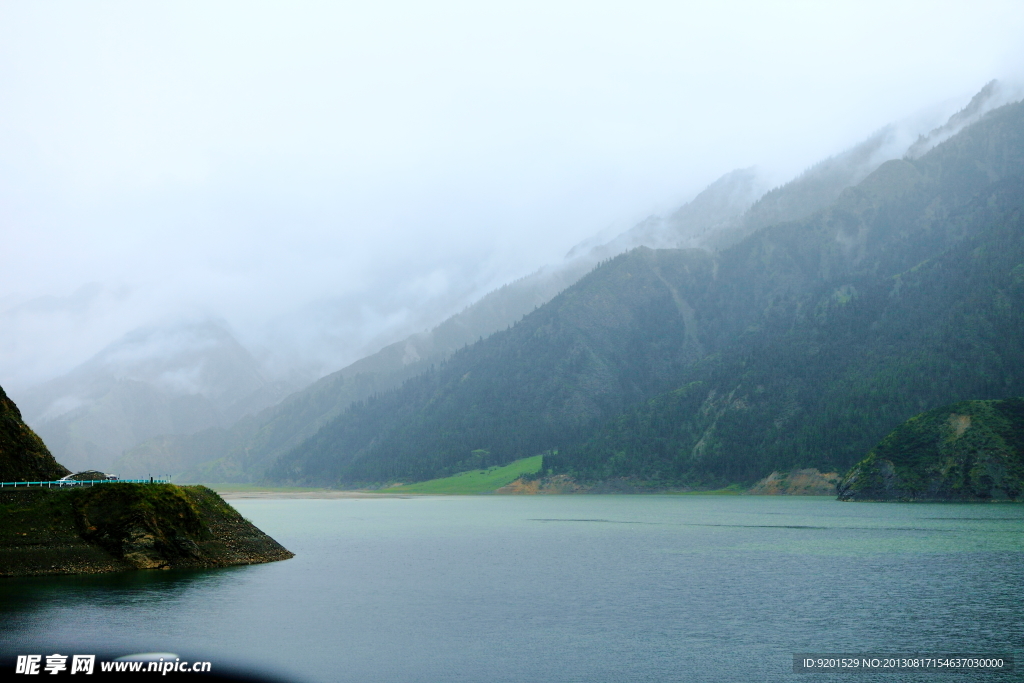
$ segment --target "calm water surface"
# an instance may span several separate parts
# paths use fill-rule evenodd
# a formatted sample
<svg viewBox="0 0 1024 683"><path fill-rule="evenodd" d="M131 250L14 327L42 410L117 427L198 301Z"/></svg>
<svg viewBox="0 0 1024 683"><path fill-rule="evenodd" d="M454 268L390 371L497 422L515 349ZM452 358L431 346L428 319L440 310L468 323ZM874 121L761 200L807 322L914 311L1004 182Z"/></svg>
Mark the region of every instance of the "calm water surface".
<svg viewBox="0 0 1024 683"><path fill-rule="evenodd" d="M845 504L823 498L678 496L484 496L309 500L234 500L243 514L297 555L292 560L264 565L195 572L155 571L93 577L0 580L0 652L170 651L195 659L251 665L296 681L538 681L969 681L1024 680L1024 674L793 675L794 652L1000 652L1024 656L1024 505Z"/></svg>

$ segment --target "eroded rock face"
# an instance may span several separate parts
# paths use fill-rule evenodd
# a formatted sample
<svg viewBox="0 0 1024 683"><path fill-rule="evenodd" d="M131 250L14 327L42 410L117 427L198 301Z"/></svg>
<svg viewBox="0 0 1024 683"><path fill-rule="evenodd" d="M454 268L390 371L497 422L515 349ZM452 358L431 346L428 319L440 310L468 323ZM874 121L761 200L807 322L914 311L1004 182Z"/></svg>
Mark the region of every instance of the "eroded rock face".
<svg viewBox="0 0 1024 683"><path fill-rule="evenodd" d="M747 493L754 495L820 495L831 496L836 494L836 485L839 480L839 475L835 472L822 473L815 468L795 469L790 472L773 472L767 477L756 483Z"/></svg>
<svg viewBox="0 0 1024 683"><path fill-rule="evenodd" d="M193 505L179 488L171 485L120 485L97 486L75 492L74 506L77 519L83 538L96 543L115 556L138 568L158 568L172 565L183 559L196 559L200 555L196 541L210 540L212 534Z"/></svg>
<svg viewBox="0 0 1024 683"><path fill-rule="evenodd" d="M0 481L50 481L58 479L70 473L68 469L58 463L43 442L23 420L19 409L0 387Z"/></svg>
<svg viewBox="0 0 1024 683"><path fill-rule="evenodd" d="M0 576L94 573L139 569L204 568L269 562L288 559L294 555L249 522L214 492L203 486L180 487L167 484L143 484L114 483L81 489L23 489L0 492Z"/></svg>
<svg viewBox="0 0 1024 683"><path fill-rule="evenodd" d="M566 475L555 475L555 476L526 480L518 479L505 486L493 491L497 494L517 494L521 495L550 494L585 493L590 492L590 487L577 483L570 477Z"/></svg>

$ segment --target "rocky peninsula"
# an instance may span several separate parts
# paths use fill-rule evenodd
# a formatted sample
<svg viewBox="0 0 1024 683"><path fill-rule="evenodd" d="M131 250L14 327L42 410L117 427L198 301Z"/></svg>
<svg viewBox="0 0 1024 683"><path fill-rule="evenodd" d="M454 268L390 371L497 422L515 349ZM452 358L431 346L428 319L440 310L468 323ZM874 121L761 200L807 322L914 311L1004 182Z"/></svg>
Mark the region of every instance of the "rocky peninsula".
<svg viewBox="0 0 1024 683"><path fill-rule="evenodd" d="M915 416L890 433L841 479L837 487L840 500L959 501L1019 500L1024 492L1024 398L963 401Z"/></svg>
<svg viewBox="0 0 1024 683"><path fill-rule="evenodd" d="M94 573L161 568L204 568L268 562L290 558L294 555L249 522L212 490L202 486L182 487L170 484L106 483L94 486L69 488L13 488L0 491L0 576ZM0 480L9 482L50 481L70 473L57 462L38 436L24 423L17 408L0 387Z"/></svg>

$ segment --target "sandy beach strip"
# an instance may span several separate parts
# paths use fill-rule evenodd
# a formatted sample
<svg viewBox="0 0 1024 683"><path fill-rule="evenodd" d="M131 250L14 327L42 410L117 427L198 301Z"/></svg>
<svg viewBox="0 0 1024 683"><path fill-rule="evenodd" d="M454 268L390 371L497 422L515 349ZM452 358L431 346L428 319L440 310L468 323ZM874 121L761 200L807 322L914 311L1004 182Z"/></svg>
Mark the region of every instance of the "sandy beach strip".
<svg viewBox="0 0 1024 683"><path fill-rule="evenodd" d="M416 496L410 494L382 493L359 491L334 491L330 490L308 491L228 491L217 491L224 500L245 499L322 499L361 498L365 499L376 498L411 498Z"/></svg>

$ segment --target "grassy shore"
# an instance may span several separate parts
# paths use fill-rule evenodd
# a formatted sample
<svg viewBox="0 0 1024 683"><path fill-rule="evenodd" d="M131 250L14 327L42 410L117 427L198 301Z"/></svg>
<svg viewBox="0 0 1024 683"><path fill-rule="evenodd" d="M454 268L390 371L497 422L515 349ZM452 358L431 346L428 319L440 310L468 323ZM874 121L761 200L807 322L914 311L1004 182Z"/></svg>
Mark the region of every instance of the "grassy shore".
<svg viewBox="0 0 1024 683"><path fill-rule="evenodd" d="M464 472L448 477L405 485L389 487L380 491L383 493L438 494L473 494L488 493L507 485L524 475L533 474L540 470L543 456L539 455L518 460L504 466Z"/></svg>

